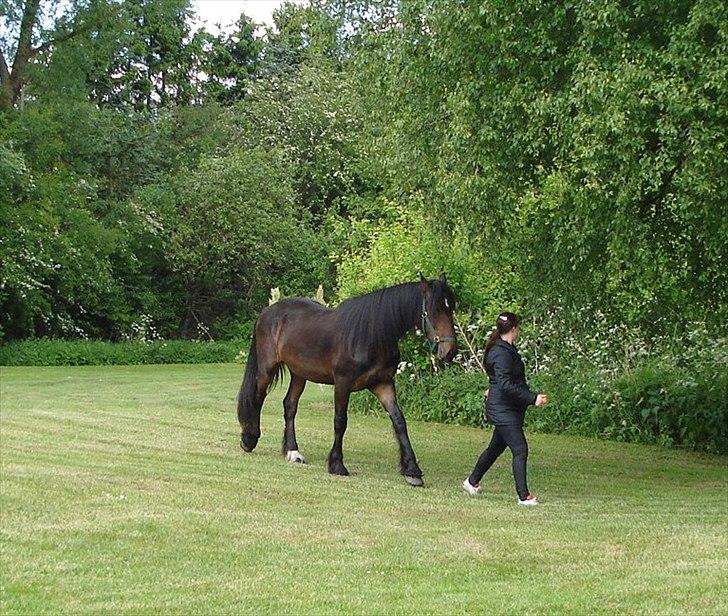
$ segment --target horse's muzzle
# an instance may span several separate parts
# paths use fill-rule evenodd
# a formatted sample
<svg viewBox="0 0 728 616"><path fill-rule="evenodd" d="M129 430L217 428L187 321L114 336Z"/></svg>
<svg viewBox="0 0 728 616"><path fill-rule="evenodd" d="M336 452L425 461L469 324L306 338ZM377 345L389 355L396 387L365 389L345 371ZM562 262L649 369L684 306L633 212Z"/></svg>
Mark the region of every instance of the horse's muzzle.
<svg viewBox="0 0 728 616"><path fill-rule="evenodd" d="M456 346L453 346L442 358L443 361L448 364L452 362L457 354L458 350Z"/></svg>

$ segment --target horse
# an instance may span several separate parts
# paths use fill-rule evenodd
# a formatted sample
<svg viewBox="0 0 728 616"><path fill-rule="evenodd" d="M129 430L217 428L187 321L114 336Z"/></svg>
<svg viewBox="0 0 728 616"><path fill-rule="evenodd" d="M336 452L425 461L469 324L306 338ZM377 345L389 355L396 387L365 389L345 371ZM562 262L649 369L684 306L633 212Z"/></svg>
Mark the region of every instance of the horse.
<svg viewBox="0 0 728 616"><path fill-rule="evenodd" d="M408 331L421 327L433 354L446 363L452 362L458 350L453 320L456 299L443 273L439 279L427 280L420 273L420 281L396 285L343 301L337 308L332 309L310 299L298 297L282 299L263 310L255 323L247 364L238 397L238 418L241 428L241 447L246 452L254 451L260 437L260 414L266 395L281 377L286 366L290 374L290 384L283 402L284 413L283 454L289 462L306 463L296 440L295 421L299 400L308 381L334 385L334 442L328 458L328 472L335 475L349 475L343 460L342 444L346 429L349 398L352 392L367 389L375 395L390 416L400 451L400 472L411 486L423 486L422 474L409 439L405 418L397 403L394 379L400 359L398 342Z"/></svg>

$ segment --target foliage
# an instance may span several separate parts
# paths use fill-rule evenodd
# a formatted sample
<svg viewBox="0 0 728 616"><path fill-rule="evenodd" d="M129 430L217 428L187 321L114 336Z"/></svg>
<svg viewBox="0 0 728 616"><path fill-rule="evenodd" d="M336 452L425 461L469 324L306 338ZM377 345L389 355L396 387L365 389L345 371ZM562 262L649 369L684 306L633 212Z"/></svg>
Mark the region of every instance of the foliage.
<svg viewBox="0 0 728 616"><path fill-rule="evenodd" d="M616 308L628 322L648 325L665 315L674 323L684 314L709 312L728 322L728 287L725 268L728 222L723 213L728 196L724 97L728 91L725 59L728 55L728 8L716 0L676 2L664 6L642 1L562 5L534 0L517 4L495 0L485 3L425 2L414 0L397 4L399 11L373 11L366 46L357 54L357 69L372 128L373 149L387 193L422 194L421 202L447 219L462 219L498 271L515 271L515 294L526 302L567 300L577 307L596 300L603 309Z"/></svg>
<svg viewBox="0 0 728 616"><path fill-rule="evenodd" d="M346 216L346 200L356 182L358 118L347 109L351 96L344 78L311 37L311 32L326 31L322 8L283 7L276 16L282 26L265 39L255 37L253 23L242 14L233 31L215 36L201 30L192 35L188 24L189 4L186 0L126 0L120 3L72 4L54 29L79 27L77 34L38 53L22 107L16 105L0 130L7 143L2 152L6 182L2 187L3 262L7 271L0 296L4 338L43 336L125 338L142 315L149 315L163 336L236 335L248 329L271 286L281 286L286 294L309 294L320 284L333 288L333 272L325 252L333 237L325 223L331 213ZM266 48L302 45L307 49L285 70L273 70ZM19 27L24 7L18 6L8 19ZM211 231L200 244L196 236L202 228Z"/></svg>
<svg viewBox="0 0 728 616"><path fill-rule="evenodd" d="M242 360L247 342L233 340L224 342L171 340L143 341L131 341L114 343L98 341L76 341L39 339L14 342L0 345L0 366L82 366L105 365L171 364L225 363Z"/></svg>
<svg viewBox="0 0 728 616"><path fill-rule="evenodd" d="M101 16L113 5L103 0L97 1L71 0L60 5L39 0L2 0L0 6L0 113L12 110L16 107L23 108L26 94L26 86L40 71L34 70L40 66L47 66L47 58L67 46L71 40L87 36L93 31L103 30ZM111 22L107 18L105 26Z"/></svg>
<svg viewBox="0 0 728 616"><path fill-rule="evenodd" d="M293 75L275 76L254 83L245 102L228 110L228 119L236 142L251 148L259 147L276 151L287 164L297 202L312 214L314 223L319 226L328 213L347 214L347 200L352 195L355 185L362 183L359 167L360 152L356 138L361 131L360 119L351 104L353 94L346 80L325 62L310 66L301 66Z"/></svg>
<svg viewBox="0 0 728 616"><path fill-rule="evenodd" d="M685 331L647 340L642 333L624 325L610 327L603 318L593 322L589 332L580 337L571 334L549 335L547 324L541 325L543 339L558 340L558 347L552 343L526 343L526 361L535 363L535 356L540 355L539 370L534 381L535 385L551 394L553 403L532 413L532 424L539 429L576 432L619 440L679 446L711 452L725 452L728 448L728 340L708 329L703 321L687 323Z"/></svg>
<svg viewBox="0 0 728 616"><path fill-rule="evenodd" d="M416 370L411 362L404 362L396 380L399 404L408 419L460 425L479 426L483 424L483 393L485 389L485 381L484 376L466 372L458 367L433 374L427 371L421 372ZM352 406L354 411L387 415L377 400L367 392L354 396Z"/></svg>
<svg viewBox="0 0 728 616"><path fill-rule="evenodd" d="M62 44L52 46L48 52L40 54L32 68L32 77L27 88L29 96L49 100L61 98L89 99L103 107L136 112L145 112L174 105L200 102L204 96L206 81L213 81L222 67L217 64L208 66L208 58L218 58L228 41L213 37L204 31L192 32L190 24L192 13L189 0L125 0L118 2L107 0L95 0L90 2L77 2L68 12L67 20L77 34ZM205 80L206 68L211 74L209 80Z"/></svg>
<svg viewBox="0 0 728 616"><path fill-rule="evenodd" d="M205 82L205 90L208 95L223 103L235 101L244 98L258 69L259 58L264 47L263 43L254 36L256 26L246 15L241 14L231 32L222 32L216 37L209 35L203 47Z"/></svg>
<svg viewBox="0 0 728 616"><path fill-rule="evenodd" d="M340 66L343 53L341 41L341 32L348 26L338 4L324 0L310 0L305 4L285 2L273 11L273 27L266 28L264 47L261 56L262 74L266 76L281 76L287 73L294 73L299 69L307 66L324 64L330 66Z"/></svg>
<svg viewBox="0 0 728 616"><path fill-rule="evenodd" d="M73 337L94 336L117 337L122 335L139 313L157 313L162 294L156 296L151 290L154 270L158 262L149 257L151 244L146 222L128 199L130 185L144 182L160 163L154 147L138 148L134 159L129 155L128 144L153 134L149 125L136 118L126 118L110 112L103 112L84 102L32 107L16 117L2 131L10 140L1 155L11 160L16 149L25 152L21 163L3 184L0 196L0 223L3 229L2 259L3 279L0 307L6 335L12 338L49 335Z"/></svg>

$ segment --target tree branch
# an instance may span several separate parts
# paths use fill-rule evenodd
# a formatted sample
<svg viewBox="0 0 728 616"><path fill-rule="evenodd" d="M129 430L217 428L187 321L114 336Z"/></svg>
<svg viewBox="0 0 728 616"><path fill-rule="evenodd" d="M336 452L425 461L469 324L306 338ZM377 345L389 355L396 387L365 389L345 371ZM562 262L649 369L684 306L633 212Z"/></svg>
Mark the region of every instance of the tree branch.
<svg viewBox="0 0 728 616"><path fill-rule="evenodd" d="M471 355L477 363L481 371L485 374L488 374L483 364L480 360L477 353L473 345L468 338L465 327L464 329L455 315L454 317L455 323L467 345L470 351Z"/></svg>
<svg viewBox="0 0 728 616"><path fill-rule="evenodd" d="M8 71L4 59L2 90L0 97L0 109L5 109L13 107L20 97L25 78L25 69L31 54L32 32L35 25L40 0L27 0L24 7L16 52L13 61L12 68Z"/></svg>
<svg viewBox="0 0 728 616"><path fill-rule="evenodd" d="M13 63L12 72L14 75L21 71L30 56L32 49L32 33L36 20L40 0L27 0L23 12L16 53Z"/></svg>
<svg viewBox="0 0 728 616"><path fill-rule="evenodd" d="M65 42L78 35L86 32L90 29L90 25L84 25L76 29L62 34L61 34L37 47L30 50L31 56L46 50L58 43Z"/></svg>

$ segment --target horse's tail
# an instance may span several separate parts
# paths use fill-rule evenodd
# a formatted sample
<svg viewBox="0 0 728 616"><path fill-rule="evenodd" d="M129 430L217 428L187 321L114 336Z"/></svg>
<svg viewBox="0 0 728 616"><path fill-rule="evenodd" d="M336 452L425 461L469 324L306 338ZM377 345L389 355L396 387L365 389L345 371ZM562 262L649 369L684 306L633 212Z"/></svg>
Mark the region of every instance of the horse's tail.
<svg viewBox="0 0 728 616"><path fill-rule="evenodd" d="M260 414L263 400L258 397L257 390L258 363L256 334L254 326L251 344L247 360L244 376L238 396L238 419L242 429L241 440L241 447L248 452L254 450L260 436Z"/></svg>

